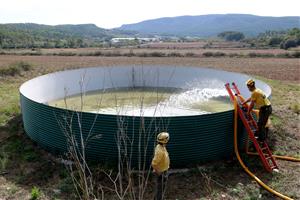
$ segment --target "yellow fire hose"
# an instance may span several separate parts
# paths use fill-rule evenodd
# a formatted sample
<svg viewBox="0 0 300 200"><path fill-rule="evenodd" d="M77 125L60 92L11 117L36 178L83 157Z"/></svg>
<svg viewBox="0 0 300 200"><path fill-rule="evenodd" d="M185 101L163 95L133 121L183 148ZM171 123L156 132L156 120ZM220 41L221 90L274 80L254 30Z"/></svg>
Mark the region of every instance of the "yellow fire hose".
<svg viewBox="0 0 300 200"><path fill-rule="evenodd" d="M274 190L268 186L264 183L249 170L245 165L241 159L238 151L237 140L237 122L238 118L237 105L237 100L235 96L234 105L234 109L235 107L234 114L234 147L235 153L238 159L240 164L243 168L258 184L271 193L285 200L293 200L293 199L282 194Z"/></svg>
<svg viewBox="0 0 300 200"><path fill-rule="evenodd" d="M285 156L273 155L273 157L277 159L290 161L295 162L300 162L300 159L292 157ZM258 156L260 154L253 152L245 152L249 155L254 155Z"/></svg>
<svg viewBox="0 0 300 200"><path fill-rule="evenodd" d="M298 158L291 157L287 156L273 155L274 158L284 160L295 162L300 162L300 159ZM247 147L246 152L249 155L254 155L258 156L259 154L256 152L249 152L248 149ZM254 112L257 117L259 117L259 110L253 110L255 109L251 110ZM270 126L271 122L268 118L268 120L267 125ZM242 99L242 101L244 101L244 98L241 96L238 97Z"/></svg>
<svg viewBox="0 0 300 200"><path fill-rule="evenodd" d="M300 162L300 159L299 158L289 157L287 156L273 155L274 158L284 160L295 162ZM248 146L246 149L246 153L249 155L254 155L258 156L259 154L255 152L249 152L248 150ZM252 110L252 111L256 116L258 119L259 115L259 110L255 109ZM238 98L240 98L240 101L243 102L245 101L244 97L240 95L238 95ZM268 119L266 127L267 126L269 127L271 123L272 122Z"/></svg>

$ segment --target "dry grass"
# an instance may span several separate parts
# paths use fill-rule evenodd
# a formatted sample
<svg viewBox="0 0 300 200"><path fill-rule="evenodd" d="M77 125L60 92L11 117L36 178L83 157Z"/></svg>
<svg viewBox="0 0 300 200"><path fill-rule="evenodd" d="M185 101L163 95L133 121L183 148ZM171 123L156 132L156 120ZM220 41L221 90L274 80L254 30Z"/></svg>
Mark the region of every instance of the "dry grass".
<svg viewBox="0 0 300 200"><path fill-rule="evenodd" d="M145 65L159 65L192 66L206 67L219 69L223 69L229 71L245 73L251 75L256 75L271 79L296 82L299 82L300 78L300 59L274 58L176 58L152 58L130 57L94 57L72 56L68 57L60 56L16 56L10 55L10 56L0 55L0 67L6 66L13 62L22 61L34 64L39 75L54 71L72 68L96 66L128 65L134 65L138 64Z"/></svg>
<svg viewBox="0 0 300 200"><path fill-rule="evenodd" d="M96 66L127 65L139 64L146 65L159 65L192 66L207 67L249 74L255 76L263 77L273 88L273 95L272 102L274 106L274 127L271 134L274 150L279 153L294 155L299 155L299 122L299 115L288 107L299 100L300 96L299 89L300 59L262 58L151 58L129 57L85 57L73 56L69 57L59 56L11 56L0 55L0 68L4 68L15 62L22 61L32 64L33 68L30 72L26 72L20 76L10 77L0 77L0 104L8 114L4 118L11 119L9 123L0 124L0 146L5 146L5 150L9 159L6 170L8 174L0 175L0 199L29 199L31 188L38 185L42 192L42 199L68 199L73 198L71 184L67 179L61 166L57 163L53 162L53 158L33 144L24 134L21 123L15 121L15 116L20 113L18 106L18 88L23 82L39 75L55 71L73 68ZM236 161L232 163L227 163L221 161L201 166L202 172L197 170L181 174L175 174L171 176L168 188L168 198L173 199L213 199L257 199L259 194L263 194L262 199L274 199L249 178L242 170ZM277 190L295 198L300 198L299 185L300 168L298 164L282 161L277 161L282 172L278 175L271 175L264 172L257 158L243 157L247 164L263 180ZM149 197L152 193L153 182L150 183ZM11 138L1 137L4 133Z"/></svg>
<svg viewBox="0 0 300 200"><path fill-rule="evenodd" d="M51 55L55 54L60 55L90 55L100 53L108 55L135 55L143 57L143 54L149 54L157 52L164 54L166 56L176 54L181 56L185 56L191 52L195 57L203 57L203 54L209 52L215 53L217 52L221 52L228 56L236 57L239 56L249 56L249 54L254 54L263 55L271 57L281 54L289 53L293 53L295 50L271 49L262 49L240 48L235 47L237 46L232 46L216 47L212 46L209 48L203 48L202 43L200 43L197 47L198 43L156 43L144 45L140 48L135 47L129 48L106 48L108 49L100 48L78 48L74 49L70 48L52 49L34 49L36 50L26 49L2 50L2 52L7 53L20 55L24 54L31 55L39 54L37 55Z"/></svg>

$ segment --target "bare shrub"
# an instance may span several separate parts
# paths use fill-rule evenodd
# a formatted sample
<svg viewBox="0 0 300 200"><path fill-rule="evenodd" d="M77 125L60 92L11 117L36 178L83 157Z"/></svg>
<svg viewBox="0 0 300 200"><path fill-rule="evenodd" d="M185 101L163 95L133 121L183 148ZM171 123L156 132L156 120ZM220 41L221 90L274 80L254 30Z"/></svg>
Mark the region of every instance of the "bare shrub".
<svg viewBox="0 0 300 200"><path fill-rule="evenodd" d="M87 161L86 150L87 144L98 137L101 133L94 135L91 130L96 122L95 118L88 134L82 132L82 113L77 111L66 112L62 120L57 119L58 122L66 137L67 143L67 148L66 159L70 161L66 163L66 167L70 175L79 198L85 200L98 198L99 199L105 199L113 197L121 200L126 199L145 199L145 195L148 188L151 175L151 167L149 161L149 148L154 148L156 133L160 131L167 131L168 122L161 119L158 120L154 117L146 124L143 113L144 105L144 97L140 97L140 115L138 118L139 121L132 121L140 125L129 132L128 125L130 116L123 116L120 109L116 106L117 116L117 130L115 134L115 138L117 151L117 162L115 167L107 167L104 162L91 169ZM85 75L83 75L80 83L80 96L81 100L80 111L82 111L84 104ZM73 129L73 124L77 124L79 128L78 134ZM67 100L67 92L65 92L65 105L68 109ZM162 97L157 92L157 103ZM117 98L115 95L115 105L120 105ZM100 108L102 96L100 98L98 106ZM132 162L137 157L137 163ZM133 156L137 149L137 156ZM157 78L160 76L158 72Z"/></svg>

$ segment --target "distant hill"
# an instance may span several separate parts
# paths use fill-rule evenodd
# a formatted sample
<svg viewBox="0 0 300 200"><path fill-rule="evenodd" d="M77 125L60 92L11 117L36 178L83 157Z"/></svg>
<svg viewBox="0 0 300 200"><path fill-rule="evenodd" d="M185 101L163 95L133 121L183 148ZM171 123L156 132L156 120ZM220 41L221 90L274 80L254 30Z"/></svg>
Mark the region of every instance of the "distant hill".
<svg viewBox="0 0 300 200"><path fill-rule="evenodd" d="M238 31L243 33L247 36L255 36L269 30L274 31L278 31L290 29L296 27L300 28L300 17L264 17L252 15L236 14L229 14L223 15L218 15L184 16L168 18L162 18L144 21L139 23L124 25L119 28L111 29L104 29L92 24L66 25L58 25L54 26L29 23L0 24L0 48L63 48L86 47L100 47L104 45L112 45L108 41L114 37L150 37L153 35L182 36L215 37L220 33L226 31Z"/></svg>
<svg viewBox="0 0 300 200"><path fill-rule="evenodd" d="M132 31L126 31L114 29L106 29L100 28L93 24L67 25L56 25L58 26L43 25L31 23L16 23L14 24L0 24L0 47L7 48L23 47L27 48L36 47L75 47L96 45L103 41L107 41L114 37L122 37L126 36L135 35L136 33Z"/></svg>
<svg viewBox="0 0 300 200"><path fill-rule="evenodd" d="M143 34L171 35L180 36L189 36L208 37L212 37L224 31L238 31L243 33L247 36L256 36L260 33L264 32L268 30L283 30L292 28L296 27L300 27L300 16L290 17L267 17L243 14L210 14L212 15L189 16L185 16L162 18L150 20L143 21L138 23L122 25L118 30L123 30L136 31Z"/></svg>

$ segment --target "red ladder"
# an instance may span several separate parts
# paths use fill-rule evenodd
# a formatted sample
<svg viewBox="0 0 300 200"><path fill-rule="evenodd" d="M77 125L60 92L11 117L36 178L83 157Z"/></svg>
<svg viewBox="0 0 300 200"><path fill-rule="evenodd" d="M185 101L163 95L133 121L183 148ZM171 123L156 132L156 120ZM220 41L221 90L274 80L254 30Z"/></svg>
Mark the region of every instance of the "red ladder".
<svg viewBox="0 0 300 200"><path fill-rule="evenodd" d="M257 124L252 115L248 116L247 114L248 106L247 104L243 105L242 104L243 100L245 99L241 96L240 92L235 83L232 83L233 88L230 88L230 84L228 83L226 84L225 85L227 91L228 91L231 101L234 102L235 98L236 95L237 97L238 105L237 107L238 113L247 131L248 135L250 139L253 143L256 149L265 168L268 172L272 172L274 169L278 169L278 167L272 154L266 142L258 142L256 138L254 133L258 130L258 128Z"/></svg>

